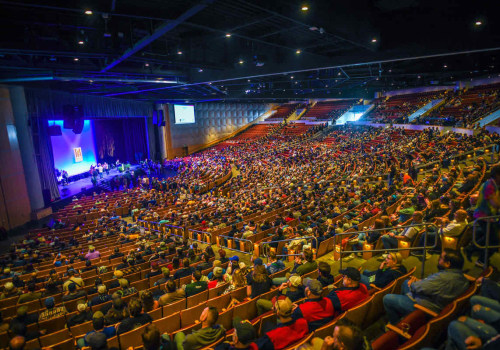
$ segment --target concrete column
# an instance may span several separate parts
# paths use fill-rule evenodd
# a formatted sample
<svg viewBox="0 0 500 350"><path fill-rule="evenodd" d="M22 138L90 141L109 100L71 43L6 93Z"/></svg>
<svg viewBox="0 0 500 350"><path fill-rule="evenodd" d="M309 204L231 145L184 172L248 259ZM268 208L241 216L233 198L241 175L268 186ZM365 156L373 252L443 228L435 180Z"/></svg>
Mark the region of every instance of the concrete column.
<svg viewBox="0 0 500 350"><path fill-rule="evenodd" d="M19 144L9 91L9 87L0 87L0 188L0 226L10 229L24 224L30 220L31 207L27 189L23 165L19 148Z"/></svg>
<svg viewBox="0 0 500 350"><path fill-rule="evenodd" d="M27 190L32 210L37 210L44 207L41 184L35 153L30 123L25 96L23 87L10 87L10 96L20 149L21 156L24 169Z"/></svg>

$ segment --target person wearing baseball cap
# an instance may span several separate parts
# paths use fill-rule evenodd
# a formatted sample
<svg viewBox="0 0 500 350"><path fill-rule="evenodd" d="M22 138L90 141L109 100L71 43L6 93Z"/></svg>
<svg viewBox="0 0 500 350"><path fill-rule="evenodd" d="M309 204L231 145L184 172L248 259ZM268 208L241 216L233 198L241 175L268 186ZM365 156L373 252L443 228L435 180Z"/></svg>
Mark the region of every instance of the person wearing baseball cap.
<svg viewBox="0 0 500 350"><path fill-rule="evenodd" d="M233 321L234 332L233 337L232 343L226 342L219 344L215 347L215 350L258 350L257 344L253 343L256 337L256 333L254 328L252 324L247 320L243 320L239 317L235 317Z"/></svg>
<svg viewBox="0 0 500 350"><path fill-rule="evenodd" d="M293 309L294 305L289 298L277 300L274 306L274 310L278 320L277 327L267 332L255 342L259 349L270 350L277 350L282 349L302 339L310 333L307 321L303 318L296 319L292 317Z"/></svg>
<svg viewBox="0 0 500 350"><path fill-rule="evenodd" d="M302 278L297 275L293 275L289 277L288 281L279 286L278 288L281 295L277 298L279 299L287 297L293 302L305 297L304 292L304 288L302 285ZM260 315L271 310L272 310L273 306L276 301L276 296L272 300L268 300L263 298L259 299L256 303L258 314Z"/></svg>
<svg viewBox="0 0 500 350"><path fill-rule="evenodd" d="M326 297L322 297L323 286L318 280L308 279L304 280L305 294L308 299L294 310L294 318L304 317L308 322L311 331L320 327L331 321L334 317L358 304L363 301L368 297L368 291L365 285L360 283L360 274L358 270L352 267L349 267L339 272L343 275L343 286L330 292Z"/></svg>

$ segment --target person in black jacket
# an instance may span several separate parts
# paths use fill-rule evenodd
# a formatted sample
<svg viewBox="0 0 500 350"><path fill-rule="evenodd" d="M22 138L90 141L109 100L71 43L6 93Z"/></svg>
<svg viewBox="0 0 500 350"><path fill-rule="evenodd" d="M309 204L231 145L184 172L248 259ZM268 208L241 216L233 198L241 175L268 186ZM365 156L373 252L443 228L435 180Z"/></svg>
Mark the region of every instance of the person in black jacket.
<svg viewBox="0 0 500 350"><path fill-rule="evenodd" d="M393 281L407 272L406 268L402 264L402 255L398 252L391 252L381 264L378 270L374 271L369 271L365 270L361 276L361 282L365 284L369 290L370 288L370 284L374 284L378 288L383 288Z"/></svg>

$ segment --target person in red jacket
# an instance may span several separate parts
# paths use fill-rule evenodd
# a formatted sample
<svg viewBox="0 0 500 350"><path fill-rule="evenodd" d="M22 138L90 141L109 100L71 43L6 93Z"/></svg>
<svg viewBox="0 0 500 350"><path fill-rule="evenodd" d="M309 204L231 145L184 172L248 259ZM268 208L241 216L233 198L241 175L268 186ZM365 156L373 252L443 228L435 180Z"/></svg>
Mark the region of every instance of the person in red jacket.
<svg viewBox="0 0 500 350"><path fill-rule="evenodd" d="M255 342L259 350L279 350L285 348L307 336L310 332L307 322L304 318L292 319L293 304L289 298L276 300L274 307L278 320L278 325L273 329L265 333L265 335L257 339Z"/></svg>
<svg viewBox="0 0 500 350"><path fill-rule="evenodd" d="M339 271L343 276L343 286L332 291L325 297L321 297L323 287L319 281L311 279L306 279L304 283L307 300L296 308L293 313L293 319L306 318L311 332L333 320L339 314L355 306L365 300L368 296L368 291L365 285L360 283L361 276L358 270L349 266L348 268Z"/></svg>

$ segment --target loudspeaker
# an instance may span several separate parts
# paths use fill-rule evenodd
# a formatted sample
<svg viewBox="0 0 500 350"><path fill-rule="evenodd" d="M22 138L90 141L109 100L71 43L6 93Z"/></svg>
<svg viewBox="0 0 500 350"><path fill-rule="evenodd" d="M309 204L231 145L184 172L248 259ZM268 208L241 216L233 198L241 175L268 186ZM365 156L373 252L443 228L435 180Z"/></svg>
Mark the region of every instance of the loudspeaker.
<svg viewBox="0 0 500 350"><path fill-rule="evenodd" d="M75 118L74 123L73 132L76 134L81 134L82 131L84 126L84 119L80 118L76 119Z"/></svg>
<svg viewBox="0 0 500 350"><path fill-rule="evenodd" d="M78 131L78 127L74 125L76 121L78 119L83 119L83 107L80 105L64 105L63 108L63 112L64 120L63 127L66 129L75 129L75 127Z"/></svg>
<svg viewBox="0 0 500 350"><path fill-rule="evenodd" d="M74 122L75 122L73 118L72 117L68 117L64 116L63 124L63 128L66 129L73 129L74 127Z"/></svg>
<svg viewBox="0 0 500 350"><path fill-rule="evenodd" d="M48 132L49 136L60 136L62 135L62 131L60 126L58 125L50 125L48 128Z"/></svg>

